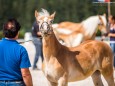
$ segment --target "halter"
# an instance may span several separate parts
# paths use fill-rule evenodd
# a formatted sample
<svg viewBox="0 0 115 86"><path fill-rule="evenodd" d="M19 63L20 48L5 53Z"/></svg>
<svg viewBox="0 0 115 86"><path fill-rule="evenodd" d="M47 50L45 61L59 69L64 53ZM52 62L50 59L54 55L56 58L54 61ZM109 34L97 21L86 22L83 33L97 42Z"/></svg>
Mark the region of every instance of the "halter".
<svg viewBox="0 0 115 86"><path fill-rule="evenodd" d="M42 36L46 35L50 35L49 32L52 31L53 31L50 26L52 24L48 24L48 22L43 22L40 27L40 31L42 34ZM47 25L47 29L45 33L44 32L44 31L43 27L45 23Z"/></svg>

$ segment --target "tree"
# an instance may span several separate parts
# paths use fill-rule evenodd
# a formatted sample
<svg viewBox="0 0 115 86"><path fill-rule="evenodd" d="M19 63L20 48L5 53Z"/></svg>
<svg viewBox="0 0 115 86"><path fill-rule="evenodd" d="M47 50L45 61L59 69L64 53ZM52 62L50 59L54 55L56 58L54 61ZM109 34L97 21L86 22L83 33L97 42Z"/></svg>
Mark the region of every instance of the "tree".
<svg viewBox="0 0 115 86"><path fill-rule="evenodd" d="M93 4L91 0L0 0L0 30L2 29L2 25L8 17L13 17L17 18L20 22L23 30L28 31L32 30L31 29L31 27L34 21L35 21L34 12L36 10L40 11L41 9L42 8L47 9L50 13L54 13L52 12L56 11L56 16L54 22L57 23L64 21L80 22L89 17L90 16L97 15L105 13L107 14L107 4ZM115 11L114 10L115 4L111 4L111 12L114 16L115 15ZM110 0L113 1L115 0Z"/></svg>

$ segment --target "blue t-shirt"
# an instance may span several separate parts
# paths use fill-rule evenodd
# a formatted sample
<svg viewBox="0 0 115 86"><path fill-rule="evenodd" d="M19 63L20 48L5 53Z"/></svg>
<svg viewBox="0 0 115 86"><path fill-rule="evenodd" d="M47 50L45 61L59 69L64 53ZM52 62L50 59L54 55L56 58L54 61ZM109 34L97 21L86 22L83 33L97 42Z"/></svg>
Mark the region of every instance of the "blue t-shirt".
<svg viewBox="0 0 115 86"><path fill-rule="evenodd" d="M29 68L31 66L27 51L26 50L23 46L19 45L19 43L15 40L10 40L3 38L0 42L0 80L22 80L21 69L22 68Z"/></svg>

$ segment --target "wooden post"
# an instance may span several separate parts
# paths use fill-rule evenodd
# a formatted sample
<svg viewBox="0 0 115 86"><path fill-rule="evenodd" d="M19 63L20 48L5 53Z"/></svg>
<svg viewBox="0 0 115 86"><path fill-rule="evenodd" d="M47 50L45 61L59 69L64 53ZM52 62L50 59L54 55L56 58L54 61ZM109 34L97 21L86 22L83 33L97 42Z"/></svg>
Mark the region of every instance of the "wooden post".
<svg viewBox="0 0 115 86"><path fill-rule="evenodd" d="M109 1L108 4L108 18L111 14L111 6Z"/></svg>

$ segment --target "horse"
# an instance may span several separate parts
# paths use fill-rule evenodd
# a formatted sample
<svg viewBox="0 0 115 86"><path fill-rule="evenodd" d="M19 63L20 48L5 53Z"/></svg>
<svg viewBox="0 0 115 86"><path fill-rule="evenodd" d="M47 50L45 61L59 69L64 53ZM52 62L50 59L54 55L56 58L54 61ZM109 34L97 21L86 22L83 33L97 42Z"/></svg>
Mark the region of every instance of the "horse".
<svg viewBox="0 0 115 86"><path fill-rule="evenodd" d="M44 69L44 73L46 77L48 82L48 86L67 86L68 84L68 82L72 82L85 79L86 78L90 76L91 76L95 85L96 86L103 86L103 84L101 78L101 74L103 75L108 84L108 86L114 86L113 71L113 56L111 48L105 43L100 41L94 40L84 42L78 46L74 47L67 47L61 44L57 39L54 33L52 25L52 20L53 22L55 15L55 11L54 13L50 15L48 11L44 9L41 10L43 11L37 12L39 11L35 11L35 16L36 20L38 23L40 31L42 35L43 50L44 62L45 64Z"/></svg>
<svg viewBox="0 0 115 86"><path fill-rule="evenodd" d="M77 30L79 27L80 25L81 27L81 23L77 23L68 21L63 21L65 22L61 22L57 24L56 24L51 25L56 29L57 29L58 32L61 33L69 34L70 33ZM67 31L68 29L68 33ZM76 27L78 28L75 28ZM65 31L64 32L64 30L65 30Z"/></svg>
<svg viewBox="0 0 115 86"><path fill-rule="evenodd" d="M107 34L106 25L107 21L106 20L106 16L104 15L100 16L102 15L97 15L99 16L92 16L88 18L80 23L64 22L59 23L55 28L54 30L56 35L58 39L63 41L64 42L66 46L71 47L73 47L79 45L81 42L92 39L94 40L96 35L97 29L98 28L101 32L105 34L106 32Z"/></svg>

